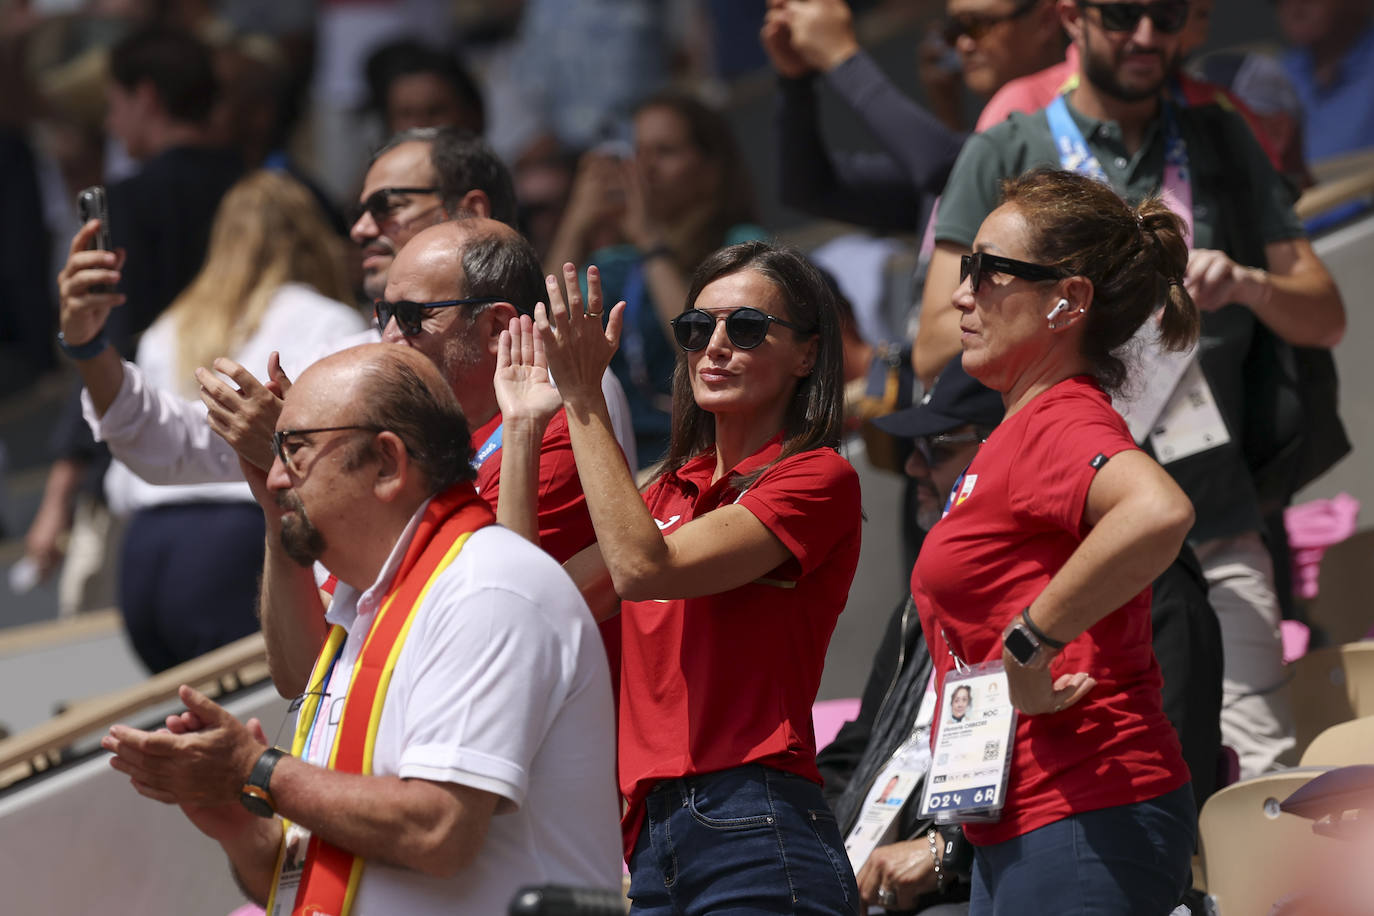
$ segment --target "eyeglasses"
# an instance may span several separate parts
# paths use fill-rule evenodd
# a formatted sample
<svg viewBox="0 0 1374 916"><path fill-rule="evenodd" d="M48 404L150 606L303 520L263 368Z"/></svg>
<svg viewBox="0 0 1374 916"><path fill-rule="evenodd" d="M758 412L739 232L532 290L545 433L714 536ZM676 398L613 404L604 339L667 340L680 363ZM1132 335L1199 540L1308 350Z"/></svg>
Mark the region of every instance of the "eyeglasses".
<svg viewBox="0 0 1374 916"><path fill-rule="evenodd" d="M1148 17L1159 32L1172 35L1182 30L1188 19L1189 6L1186 0L1158 0L1150 3L1128 2L1116 3L1079 0L1079 7L1098 9L1103 30L1117 32L1134 32L1142 18Z"/></svg>
<svg viewBox="0 0 1374 916"><path fill-rule="evenodd" d="M1019 18L1027 13L1038 4L1041 0L1023 0L1010 12L1002 15L973 13L965 13L955 14L947 18L942 28L942 36L948 45L954 46L960 37L967 35L975 42L981 40L992 28L1001 23Z"/></svg>
<svg viewBox="0 0 1374 916"><path fill-rule="evenodd" d="M426 312L437 309L468 305L484 305L507 301L499 297L473 297L468 298L421 303L403 300L395 302L390 302L380 299L374 301L374 315L379 332L384 332L393 316L404 336L410 337L418 334L422 331L421 322Z"/></svg>
<svg viewBox="0 0 1374 916"><path fill-rule="evenodd" d="M735 310L724 319L727 336L732 346L746 350L753 349L762 344L767 335L770 324L775 323L799 332L805 331L798 325L751 307L744 307ZM670 321L676 341L683 350L690 352L701 350L707 346L715 329L717 319L706 311L694 308L684 311Z"/></svg>
<svg viewBox="0 0 1374 916"><path fill-rule="evenodd" d="M935 468L950 460L958 451L958 446L982 442L983 436L976 432L954 434L942 434L916 438L915 443L916 449L922 456L928 468Z"/></svg>
<svg viewBox="0 0 1374 916"><path fill-rule="evenodd" d="M1009 258L994 255L983 252L976 252L962 256L960 264L960 282L971 277L971 288L974 293L978 291L983 275L987 273L1004 273L1024 279L1038 281L1059 279L1063 275L1057 269Z"/></svg>
<svg viewBox="0 0 1374 916"><path fill-rule="evenodd" d="M300 470L293 462L295 447L289 445L287 440L292 437L303 435L333 431L354 430L363 430L375 433L383 431L381 427L370 425L342 425L321 428L278 430L273 432L272 447L274 455L289 470L296 472Z"/></svg>
<svg viewBox="0 0 1374 916"><path fill-rule="evenodd" d="M380 225L406 202L394 199L416 194L433 194L438 192L438 187L390 187L379 189L368 195L361 203L355 204L350 213L350 225L354 225L364 212L370 213L376 223Z"/></svg>

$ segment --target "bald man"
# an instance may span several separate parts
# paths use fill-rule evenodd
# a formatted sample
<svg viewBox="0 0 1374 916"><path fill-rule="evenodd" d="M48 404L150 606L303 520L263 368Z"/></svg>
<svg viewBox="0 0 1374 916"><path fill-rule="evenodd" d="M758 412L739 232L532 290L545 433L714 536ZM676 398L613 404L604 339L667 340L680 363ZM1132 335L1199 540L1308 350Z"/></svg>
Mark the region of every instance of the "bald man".
<svg viewBox="0 0 1374 916"><path fill-rule="evenodd" d="M246 725L189 687L180 688L187 709L156 734L116 725L102 743L141 794L180 805L192 823L223 846L243 891L268 909L351 914L503 913L518 886L529 881L612 888L619 880L611 693L606 663L591 617L572 582L551 557L494 523L494 511L475 491L467 422L442 367L407 347L369 345L344 351L312 365L287 394L273 438L275 458L269 473L253 468L248 479L272 522L281 552L305 570L318 561L340 580L329 614L330 634L318 656L290 755L269 746L255 720ZM350 893L350 873L361 865L361 878Z"/></svg>

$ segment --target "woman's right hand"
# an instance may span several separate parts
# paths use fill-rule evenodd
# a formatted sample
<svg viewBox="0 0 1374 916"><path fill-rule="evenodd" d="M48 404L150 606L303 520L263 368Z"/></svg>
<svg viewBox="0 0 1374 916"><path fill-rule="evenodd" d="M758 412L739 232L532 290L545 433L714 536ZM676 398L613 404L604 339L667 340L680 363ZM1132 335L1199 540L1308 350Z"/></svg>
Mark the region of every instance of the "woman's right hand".
<svg viewBox="0 0 1374 916"><path fill-rule="evenodd" d="M527 423L542 433L549 421L561 406L561 395L549 380L548 363L541 337L535 332L533 319L522 314L510 320L508 329L502 332L499 340L497 368L494 378L495 391L504 424Z"/></svg>
<svg viewBox="0 0 1374 916"><path fill-rule="evenodd" d="M59 319L63 339L70 345L77 346L93 340L104 327L112 308L124 304L125 295L114 292L95 292L92 287L105 286L112 290L119 281L125 254L123 250L115 252L88 248L101 223L94 218L81 227L72 240L67 261L57 276L60 308Z"/></svg>
<svg viewBox="0 0 1374 916"><path fill-rule="evenodd" d="M563 285L551 274L546 279L549 303L536 305L534 324L539 334L548 363L564 403L572 405L601 397L601 380L619 344L625 302L621 301L612 308L604 328L602 324L604 303L598 269L594 265L587 268L587 299L584 309L576 266L570 262L563 265ZM566 284L566 299L562 288Z"/></svg>

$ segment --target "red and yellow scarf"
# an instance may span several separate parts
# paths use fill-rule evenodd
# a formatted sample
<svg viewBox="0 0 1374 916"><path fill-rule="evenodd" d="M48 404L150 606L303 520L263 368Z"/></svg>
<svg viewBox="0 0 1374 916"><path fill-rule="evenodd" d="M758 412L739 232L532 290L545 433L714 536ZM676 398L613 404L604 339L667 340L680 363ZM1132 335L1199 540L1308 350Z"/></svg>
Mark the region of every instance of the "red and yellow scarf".
<svg viewBox="0 0 1374 916"><path fill-rule="evenodd" d="M440 573L451 564L473 532L495 522L491 507L477 495L470 483L461 483L434 497L427 506L365 640L351 674L343 710L330 753L328 768L342 772L370 774L378 728L391 676L406 639L415 613ZM304 869L291 912L294 916L319 912L344 916L351 911L364 864L362 859L312 834L308 845ZM304 698L291 751L300 757L322 700L322 689L312 689ZM308 684L321 686L347 635L337 624L330 631ZM283 820L283 840L274 875L273 897L286 856L285 827ZM267 913L273 912L274 900L268 899Z"/></svg>

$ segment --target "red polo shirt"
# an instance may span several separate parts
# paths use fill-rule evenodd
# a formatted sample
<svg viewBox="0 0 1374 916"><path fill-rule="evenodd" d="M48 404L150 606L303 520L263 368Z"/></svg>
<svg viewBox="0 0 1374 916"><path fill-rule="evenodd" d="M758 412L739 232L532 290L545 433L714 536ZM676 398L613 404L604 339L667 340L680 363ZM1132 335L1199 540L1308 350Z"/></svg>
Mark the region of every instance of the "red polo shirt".
<svg viewBox="0 0 1374 916"><path fill-rule="evenodd" d="M811 714L834 624L845 604L859 555L861 512L859 480L850 463L830 448L819 448L789 457L773 466L741 495L730 482L735 475L762 467L780 454L781 442L777 437L712 485L716 459L713 449L660 477L643 498L665 536L711 510L734 502L750 511L788 548L793 558L752 583L724 592L696 598L622 603L623 640L619 756L620 786L629 803L624 822L626 851L632 851L648 790L660 780L727 769L747 763L761 763L820 782Z"/></svg>
<svg viewBox="0 0 1374 916"><path fill-rule="evenodd" d="M1088 534L1082 522L1089 487L1103 460L1135 446L1124 421L1092 378L1081 376L1060 382L1000 425L984 443L955 490L950 509L925 538L912 578L912 589L940 682L955 665L946 646L969 664L1002 659L1001 631L1013 616L1032 603ZM1083 700L1061 713L1019 717L1006 803L999 823L964 826L970 841L982 845L1002 842L1073 814L1152 799L1180 787L1190 779L1177 738L1162 709L1162 678L1151 647L1150 591L1149 587L1069 643L1050 665L1053 676L1085 670L1098 683Z"/></svg>

